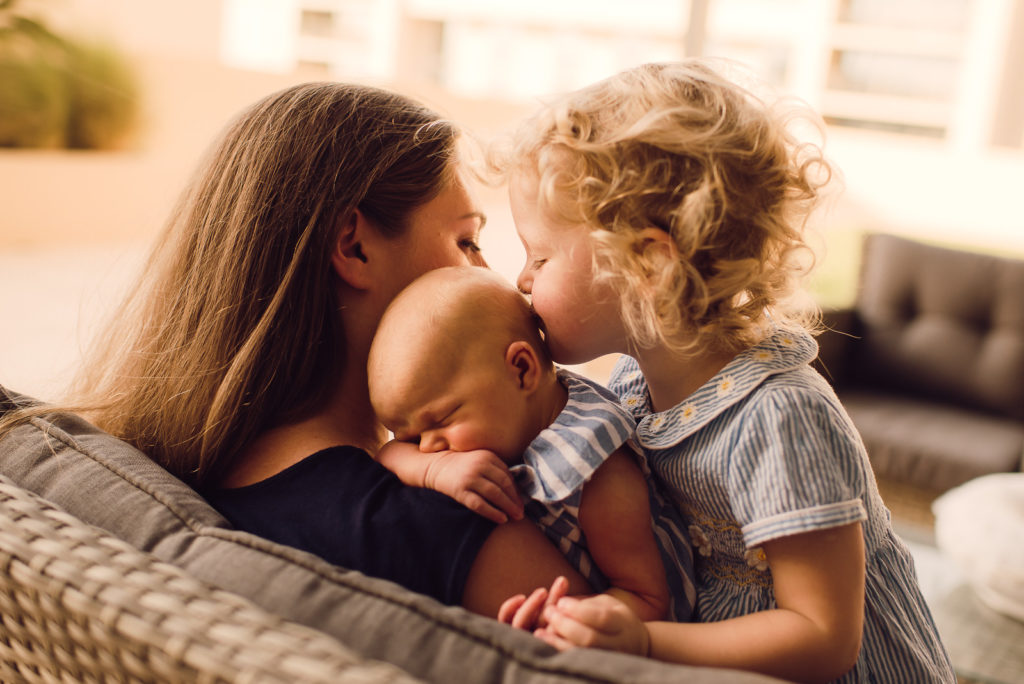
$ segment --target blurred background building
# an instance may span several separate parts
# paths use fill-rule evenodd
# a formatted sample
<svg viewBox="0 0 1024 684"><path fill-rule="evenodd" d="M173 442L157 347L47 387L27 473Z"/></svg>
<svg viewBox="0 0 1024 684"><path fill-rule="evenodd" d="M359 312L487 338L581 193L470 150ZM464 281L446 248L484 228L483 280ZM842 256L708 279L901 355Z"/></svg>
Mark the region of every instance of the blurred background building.
<svg viewBox="0 0 1024 684"><path fill-rule="evenodd" d="M6 286L0 294L0 382L23 392L45 395L62 381L103 310L116 300L204 149L233 113L271 91L304 80L333 79L379 84L417 97L484 138L509 129L548 94L577 87L641 62L705 55L739 60L777 92L806 99L828 123L826 151L842 170L844 190L815 219L823 243L822 270L813 286L826 305L852 299L860 235L866 231L887 231L963 247L1024 255L1024 215L1017 198L1024 190L1024 0L462 0L45 0L20 0L19 12L39 17L55 32L103 40L127 57L138 82L139 125L121 150L0 149L0 267ZM490 219L483 243L494 268L511 277L519 270L521 254L502 190L482 188L479 193Z"/></svg>

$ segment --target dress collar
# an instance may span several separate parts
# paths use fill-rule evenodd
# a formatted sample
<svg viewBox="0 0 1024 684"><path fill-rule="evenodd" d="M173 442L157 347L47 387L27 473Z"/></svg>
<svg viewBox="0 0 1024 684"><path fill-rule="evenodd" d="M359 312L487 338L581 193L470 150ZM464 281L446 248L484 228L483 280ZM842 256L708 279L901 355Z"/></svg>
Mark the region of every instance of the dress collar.
<svg viewBox="0 0 1024 684"><path fill-rule="evenodd" d="M616 388L621 391L620 402L637 419L637 438L641 446L652 449L666 449L674 446L698 430L724 411L748 395L769 376L797 368L810 362L818 353L817 343L807 332L777 330L763 341L739 354L706 383L681 403L666 411L655 413L651 411L648 387L635 360L627 357L617 370Z"/></svg>

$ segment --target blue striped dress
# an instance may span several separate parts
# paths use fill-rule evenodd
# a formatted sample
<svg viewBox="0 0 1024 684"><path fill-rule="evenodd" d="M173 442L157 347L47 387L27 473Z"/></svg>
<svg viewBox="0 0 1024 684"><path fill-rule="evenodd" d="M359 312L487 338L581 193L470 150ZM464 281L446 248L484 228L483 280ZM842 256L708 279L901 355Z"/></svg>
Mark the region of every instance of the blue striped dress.
<svg viewBox="0 0 1024 684"><path fill-rule="evenodd" d="M637 438L655 475L681 511L694 545L697 581L697 619L706 622L719 621L775 607L771 573L760 545L772 539L862 521L866 556L865 616L861 651L855 666L838 682L955 682L951 664L918 586L912 557L893 531L859 435L827 382L808 365L817 354L817 344L806 332L778 332L739 355L684 402L662 413L651 412L647 385L634 358L621 358L608 385L637 420Z"/></svg>
<svg viewBox="0 0 1024 684"><path fill-rule="evenodd" d="M635 427L633 417L618 404L616 396L600 385L564 369L558 369L559 378L568 391L568 403L555 421L535 438L524 455L524 463L510 468L519 488L528 498L526 513L546 534L575 568L589 581L597 592L609 588L609 582L591 558L579 521L579 507L583 486L612 453L625 444L638 453L631 441ZM692 549L680 517L669 499L655 489L650 471L637 453L639 462L649 484L649 501L652 511L652 526L666 572L670 596L669 617L676 621L687 621L692 615L695 598Z"/></svg>

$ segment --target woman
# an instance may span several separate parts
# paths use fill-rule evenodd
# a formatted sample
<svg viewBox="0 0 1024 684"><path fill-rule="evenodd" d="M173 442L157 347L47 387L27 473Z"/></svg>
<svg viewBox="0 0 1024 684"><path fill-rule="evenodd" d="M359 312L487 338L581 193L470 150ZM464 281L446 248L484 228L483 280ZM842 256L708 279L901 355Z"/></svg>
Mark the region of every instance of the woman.
<svg viewBox="0 0 1024 684"><path fill-rule="evenodd" d="M271 95L247 110L227 129L183 195L155 247L140 280L78 378L75 405L97 407L86 414L98 426L127 441L206 495L237 527L317 553L334 563L386 578L485 615L495 615L502 600L567 574L575 592L590 589L537 530L524 520L497 527L433 491L404 487L370 457L386 438L369 404L366 376L367 351L381 313L394 295L415 277L435 267L463 264L485 265L476 240L484 220L461 181L455 152L456 130L436 114L399 95L368 87L324 83L299 85Z"/></svg>

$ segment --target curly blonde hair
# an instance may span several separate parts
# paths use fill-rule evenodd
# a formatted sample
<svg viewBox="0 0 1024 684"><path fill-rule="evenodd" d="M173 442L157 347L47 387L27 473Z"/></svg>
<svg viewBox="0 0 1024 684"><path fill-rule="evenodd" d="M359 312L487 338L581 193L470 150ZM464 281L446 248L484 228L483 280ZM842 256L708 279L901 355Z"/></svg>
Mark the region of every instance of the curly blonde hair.
<svg viewBox="0 0 1024 684"><path fill-rule="evenodd" d="M539 207L555 222L590 227L595 246L595 272L623 294L620 313L637 349L663 344L684 353L700 349L739 349L761 340L770 325L813 328L818 312L787 304L814 257L803 236L806 218L833 172L816 145L799 142L788 128L799 108L768 105L746 89L720 75L704 61L693 60L677 63L645 64L552 101L518 130L508 148L492 157L493 167L505 176L524 172L537 178ZM654 227L670 234L677 258L668 260L640 231Z"/></svg>

